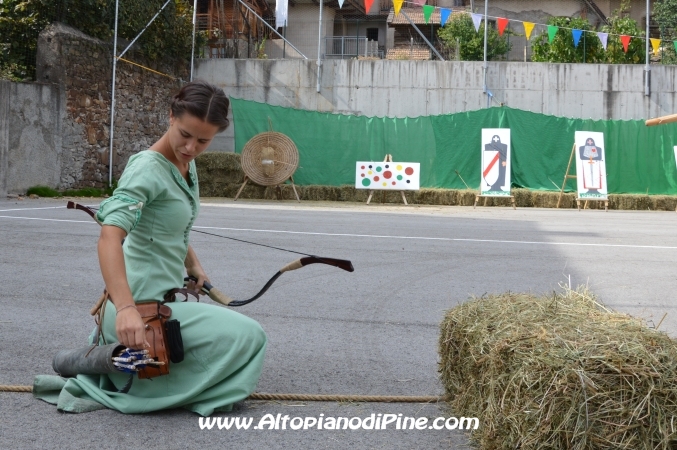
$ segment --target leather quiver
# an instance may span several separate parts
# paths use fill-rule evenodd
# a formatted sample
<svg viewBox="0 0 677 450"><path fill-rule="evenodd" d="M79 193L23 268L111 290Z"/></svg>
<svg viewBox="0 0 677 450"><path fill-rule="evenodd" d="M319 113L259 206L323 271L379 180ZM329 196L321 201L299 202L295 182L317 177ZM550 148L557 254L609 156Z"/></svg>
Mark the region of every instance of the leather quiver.
<svg viewBox="0 0 677 450"><path fill-rule="evenodd" d="M171 316L171 309L166 305L153 301L155 302L137 303L136 307L142 318L146 326L146 338L150 346L149 351L150 355L154 360L165 363L159 366L149 365L139 371L138 374L139 379L151 378L168 374L169 372L169 348L167 338L165 331L165 323Z"/></svg>

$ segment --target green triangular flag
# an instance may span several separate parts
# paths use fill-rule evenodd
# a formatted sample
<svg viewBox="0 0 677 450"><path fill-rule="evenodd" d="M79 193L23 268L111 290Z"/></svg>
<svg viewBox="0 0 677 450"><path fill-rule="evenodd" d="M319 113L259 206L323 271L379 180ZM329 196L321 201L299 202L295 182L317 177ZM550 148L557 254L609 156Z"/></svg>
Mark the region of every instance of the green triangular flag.
<svg viewBox="0 0 677 450"><path fill-rule="evenodd" d="M548 25L548 31L549 39L549 43L552 43L559 28L556 26L552 25Z"/></svg>
<svg viewBox="0 0 677 450"><path fill-rule="evenodd" d="M423 9L424 19L425 23L428 24L431 16L435 8L434 6L430 5L423 5Z"/></svg>
<svg viewBox="0 0 677 450"><path fill-rule="evenodd" d="M677 41L673 41L674 47L675 45L675 49L677 52Z"/></svg>

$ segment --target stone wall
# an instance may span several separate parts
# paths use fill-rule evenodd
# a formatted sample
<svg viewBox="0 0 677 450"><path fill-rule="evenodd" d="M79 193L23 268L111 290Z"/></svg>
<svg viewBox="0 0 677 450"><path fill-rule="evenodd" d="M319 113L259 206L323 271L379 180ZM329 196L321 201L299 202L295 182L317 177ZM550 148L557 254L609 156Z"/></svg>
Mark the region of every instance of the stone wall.
<svg viewBox="0 0 677 450"><path fill-rule="evenodd" d="M61 130L62 137L61 166L58 188L101 187L108 185L109 168L110 111L112 70L112 44L95 39L62 24L54 24L41 32L38 40L37 77L38 82L55 83L63 90L65 98L65 115ZM171 97L180 87L179 80L151 72L119 60L117 68L113 164L113 178L118 179L130 156L152 145L164 132L168 124L168 111ZM125 55L125 59L140 63L160 72L187 79L186 68L162 66L146 61L133 52Z"/></svg>

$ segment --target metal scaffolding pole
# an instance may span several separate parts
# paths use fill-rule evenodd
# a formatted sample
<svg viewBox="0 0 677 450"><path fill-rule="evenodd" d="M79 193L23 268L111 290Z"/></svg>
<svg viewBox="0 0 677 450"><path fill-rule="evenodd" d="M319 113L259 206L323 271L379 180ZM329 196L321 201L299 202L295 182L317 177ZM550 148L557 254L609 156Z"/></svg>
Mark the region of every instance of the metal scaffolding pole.
<svg viewBox="0 0 677 450"><path fill-rule="evenodd" d="M118 18L119 0L116 0L115 7L115 20L114 31L113 54L112 79L111 96L110 128L109 133L109 187L112 187L113 183L113 147L114 129L115 107L115 95L116 77L117 53Z"/></svg>
<svg viewBox="0 0 677 450"><path fill-rule="evenodd" d="M317 82L316 91L319 93L321 90L321 84L322 62L322 51L321 53L322 47L322 22L323 6L324 0L319 0L319 20L318 43L317 70Z"/></svg>
<svg viewBox="0 0 677 450"><path fill-rule="evenodd" d="M651 72L650 63L650 0L646 0L646 55L645 78L645 96L651 96L650 85L650 76Z"/></svg>
<svg viewBox="0 0 677 450"><path fill-rule="evenodd" d="M116 0L115 13L114 39L113 52L112 84L111 91L111 104L109 152L109 187L112 187L113 179L113 145L114 135L115 103L116 101L115 96L116 72L117 60L121 58L132 46L164 9L172 0L167 0L160 10L153 17L141 31L119 55L116 55L117 51L118 18L119 0Z"/></svg>
<svg viewBox="0 0 677 450"><path fill-rule="evenodd" d="M488 94L487 80L488 64L487 60L488 38L488 25L487 21L488 13L488 0L485 0L484 26L484 54L483 77L483 91L487 96L487 108L490 108L491 98Z"/></svg>
<svg viewBox="0 0 677 450"><path fill-rule="evenodd" d="M194 0L193 16L192 21L193 19L192 42L191 56L190 77L190 81L193 81L194 63L195 46L196 30L196 18L197 4L197 0Z"/></svg>

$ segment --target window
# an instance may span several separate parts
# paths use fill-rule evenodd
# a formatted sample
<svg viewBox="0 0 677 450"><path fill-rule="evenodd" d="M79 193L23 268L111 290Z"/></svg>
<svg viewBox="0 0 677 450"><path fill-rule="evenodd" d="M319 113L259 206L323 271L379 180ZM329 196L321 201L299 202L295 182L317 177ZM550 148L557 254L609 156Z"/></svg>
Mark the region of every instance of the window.
<svg viewBox="0 0 677 450"><path fill-rule="evenodd" d="M379 28L367 28L366 31L366 36L369 41L378 41L379 32Z"/></svg>

